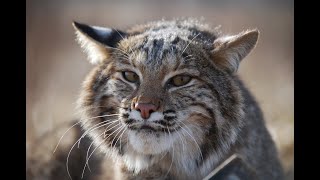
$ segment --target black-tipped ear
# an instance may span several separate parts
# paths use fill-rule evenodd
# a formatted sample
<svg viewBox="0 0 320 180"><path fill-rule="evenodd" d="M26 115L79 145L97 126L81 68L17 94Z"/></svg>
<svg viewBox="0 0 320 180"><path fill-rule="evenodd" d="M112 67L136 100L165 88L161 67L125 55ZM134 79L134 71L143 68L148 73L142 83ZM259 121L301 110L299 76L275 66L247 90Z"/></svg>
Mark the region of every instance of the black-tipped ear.
<svg viewBox="0 0 320 180"><path fill-rule="evenodd" d="M214 48L212 52L213 58L214 63L219 67L229 72L229 73L233 73L237 71L240 63L242 59L244 59L251 51L255 46L258 40L259 35L259 31L255 29L256 30L251 30L242 32L237 35L233 36L229 36L221 37L215 40L214 43Z"/></svg>
<svg viewBox="0 0 320 180"><path fill-rule="evenodd" d="M77 37L77 39L81 46L85 51L86 52L91 63L96 64L108 58L112 50L112 48L116 47L117 43L125 37L125 33L122 32L114 29L96 26L91 26L73 21L73 26L75 29Z"/></svg>

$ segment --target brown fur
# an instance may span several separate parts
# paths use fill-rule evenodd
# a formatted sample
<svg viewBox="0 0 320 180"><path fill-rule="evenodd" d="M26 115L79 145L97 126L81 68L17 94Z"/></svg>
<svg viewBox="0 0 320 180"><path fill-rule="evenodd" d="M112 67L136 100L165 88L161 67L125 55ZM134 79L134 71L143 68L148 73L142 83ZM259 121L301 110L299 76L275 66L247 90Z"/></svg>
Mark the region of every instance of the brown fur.
<svg viewBox="0 0 320 180"><path fill-rule="evenodd" d="M114 169L113 178L128 179L202 179L232 154L239 154L244 161L261 180L282 179L282 169L277 156L277 150L265 126L262 113L257 103L236 74L240 61L249 54L255 46L258 39L259 32L255 30L243 32L235 36L224 36L219 32L202 22L194 19L178 19L170 21L164 20L135 26L125 31L94 27L78 23L74 23L78 39L88 55L90 61L96 66L84 81L82 92L79 99L79 108L82 113L81 125L94 144L94 147L110 157L114 162L110 162L110 169ZM133 107L135 103L143 103L160 107L153 111L148 119L142 119L139 111ZM191 76L191 81L184 85L177 87L172 83L172 78L179 75ZM125 71L135 72L140 79L135 82L129 82L122 76ZM238 176L236 169L246 171L236 165L226 174ZM98 164L90 163L101 168L105 167ZM98 128L99 123L103 125ZM104 174L103 170L99 171Z"/></svg>

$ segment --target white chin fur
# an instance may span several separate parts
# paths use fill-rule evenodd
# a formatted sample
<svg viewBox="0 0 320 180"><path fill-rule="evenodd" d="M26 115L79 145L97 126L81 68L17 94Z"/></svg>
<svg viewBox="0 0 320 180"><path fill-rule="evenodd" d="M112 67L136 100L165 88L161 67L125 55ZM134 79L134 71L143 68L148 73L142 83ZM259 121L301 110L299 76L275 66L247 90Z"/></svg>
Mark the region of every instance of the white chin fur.
<svg viewBox="0 0 320 180"><path fill-rule="evenodd" d="M171 133L171 137L169 139L168 134L160 133L158 137L157 137L155 133L149 133L142 131L138 132L138 131L129 130L128 132L129 142L136 151L143 154L159 154L163 152L168 151L172 146L172 145L176 138L176 136Z"/></svg>

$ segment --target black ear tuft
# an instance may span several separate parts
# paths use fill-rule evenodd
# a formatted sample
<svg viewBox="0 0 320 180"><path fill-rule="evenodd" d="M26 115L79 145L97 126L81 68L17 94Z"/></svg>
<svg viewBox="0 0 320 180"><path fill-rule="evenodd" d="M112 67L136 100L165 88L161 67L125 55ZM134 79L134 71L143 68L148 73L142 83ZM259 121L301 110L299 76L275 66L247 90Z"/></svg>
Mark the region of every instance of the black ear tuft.
<svg viewBox="0 0 320 180"><path fill-rule="evenodd" d="M75 28L77 30L81 32L85 35L98 42L104 45L111 47L115 47L118 42L126 36L126 33L123 32L115 29L108 28L96 26L91 26L74 21L73 20L73 25Z"/></svg>
<svg viewBox="0 0 320 180"><path fill-rule="evenodd" d="M122 39L126 37L126 35L124 32L114 29L96 26L91 26L73 21L73 26L75 30L77 36L77 40L88 56L89 61L93 64L95 64L100 63L109 58L111 53L117 45Z"/></svg>

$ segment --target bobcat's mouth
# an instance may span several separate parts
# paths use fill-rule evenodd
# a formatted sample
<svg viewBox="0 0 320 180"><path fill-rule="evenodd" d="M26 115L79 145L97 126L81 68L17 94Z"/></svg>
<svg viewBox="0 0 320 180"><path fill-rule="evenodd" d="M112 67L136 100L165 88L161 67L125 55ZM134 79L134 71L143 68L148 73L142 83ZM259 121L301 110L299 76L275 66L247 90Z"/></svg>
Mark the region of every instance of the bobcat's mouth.
<svg viewBox="0 0 320 180"><path fill-rule="evenodd" d="M155 127L152 126L152 125L145 123L138 125L128 125L128 128L132 130L141 131L141 130L148 131L158 131L159 129Z"/></svg>
<svg viewBox="0 0 320 180"><path fill-rule="evenodd" d="M140 129L143 130L147 130L156 131L154 128L148 125L142 125Z"/></svg>
<svg viewBox="0 0 320 180"><path fill-rule="evenodd" d="M171 128L167 126L168 127L162 127L164 126L157 123L151 122L153 123L147 122L140 123L138 122L136 123L127 124L127 127L132 130L140 132L142 131L145 132L161 132L168 133L168 131L172 132L174 130L170 130L173 128Z"/></svg>

